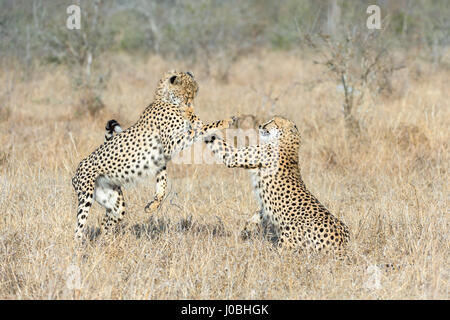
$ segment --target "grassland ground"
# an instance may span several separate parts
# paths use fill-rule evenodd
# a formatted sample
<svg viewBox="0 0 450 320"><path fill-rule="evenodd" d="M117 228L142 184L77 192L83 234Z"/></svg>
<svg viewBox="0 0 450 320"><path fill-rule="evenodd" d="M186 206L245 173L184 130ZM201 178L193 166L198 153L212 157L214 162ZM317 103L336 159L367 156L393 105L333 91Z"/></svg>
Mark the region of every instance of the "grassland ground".
<svg viewBox="0 0 450 320"><path fill-rule="evenodd" d="M369 99L355 111L362 128L361 137L354 141L346 139L341 111L342 95L333 81L315 81L324 71L307 59L292 53L267 52L241 59L232 67L228 83L217 81L191 66L157 57L138 60L125 56L112 56L105 59L112 67L111 78L102 96L105 106L95 117L79 111L77 94L64 67L40 66L30 77L22 78L20 69L10 73L0 70L0 83L7 83L9 89L2 97L7 105L0 118L0 298L13 299L373 299L449 299L449 220L450 106L450 70L442 69L427 71L429 66L412 63L395 74L395 91L388 96ZM274 113L288 117L295 121L302 135L300 162L304 182L325 206L348 225L351 231L350 260L314 259L294 253L279 254L269 241L261 239L241 240L239 231L257 208L247 172L218 165L170 165L169 194L160 211L151 216L144 214L144 207L154 193L154 181L125 190L127 213L119 232L109 239L99 238L89 242L80 250L75 244L76 198L70 181L78 162L103 142L105 121L115 118L125 127L132 124L151 101L158 78L168 69L193 70L200 84L195 112L205 121L220 119L239 113L254 113L266 119ZM99 226L105 210L95 204L87 222L92 234ZM393 263L406 266L386 273L374 266L381 263ZM279 97L271 109L273 97Z"/></svg>

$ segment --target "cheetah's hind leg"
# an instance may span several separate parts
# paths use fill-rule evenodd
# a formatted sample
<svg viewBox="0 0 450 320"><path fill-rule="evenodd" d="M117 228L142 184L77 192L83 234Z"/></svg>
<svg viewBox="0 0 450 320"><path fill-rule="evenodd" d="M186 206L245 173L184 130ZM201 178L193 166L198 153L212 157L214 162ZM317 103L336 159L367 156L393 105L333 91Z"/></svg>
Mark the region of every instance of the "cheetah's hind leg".
<svg viewBox="0 0 450 320"><path fill-rule="evenodd" d="M256 211L252 217L247 221L245 226L243 230L241 232L241 237L244 241L254 236L261 235L263 234L265 227L265 220L263 216L263 209L261 208L260 210Z"/></svg>
<svg viewBox="0 0 450 320"><path fill-rule="evenodd" d="M99 177L96 182L95 191L95 200L106 209L106 213L101 226L101 232L108 234L114 225L122 220L125 213L125 204L123 194L121 188L118 186L113 185L104 177Z"/></svg>
<svg viewBox="0 0 450 320"><path fill-rule="evenodd" d="M95 178L91 176L87 176L85 182L84 180L82 184L77 178L73 179L73 185L77 194L78 199L77 220L77 224L75 233L75 237L78 241L82 239L83 230L85 226L88 217L89 211L93 203L94 198Z"/></svg>

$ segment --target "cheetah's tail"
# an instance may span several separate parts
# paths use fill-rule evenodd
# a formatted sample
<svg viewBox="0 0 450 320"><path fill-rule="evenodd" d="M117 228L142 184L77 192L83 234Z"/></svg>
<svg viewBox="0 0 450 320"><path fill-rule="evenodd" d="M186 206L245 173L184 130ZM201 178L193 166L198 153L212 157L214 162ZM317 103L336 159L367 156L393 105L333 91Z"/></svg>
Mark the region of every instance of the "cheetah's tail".
<svg viewBox="0 0 450 320"><path fill-rule="evenodd" d="M116 120L112 119L107 122L105 129L106 129L105 136L105 142L111 140L113 136L114 132L119 133L123 131L123 130L120 125Z"/></svg>

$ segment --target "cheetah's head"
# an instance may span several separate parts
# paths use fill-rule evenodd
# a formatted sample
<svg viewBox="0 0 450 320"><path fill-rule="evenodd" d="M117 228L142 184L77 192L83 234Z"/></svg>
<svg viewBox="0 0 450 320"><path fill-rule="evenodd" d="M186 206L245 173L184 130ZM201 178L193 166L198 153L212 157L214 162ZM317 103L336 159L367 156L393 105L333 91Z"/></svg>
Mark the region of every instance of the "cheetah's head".
<svg viewBox="0 0 450 320"><path fill-rule="evenodd" d="M280 116L275 116L274 118L263 124L259 126L260 137L263 142L280 141L290 142L295 143L300 143L300 134L297 127L294 122L290 120Z"/></svg>
<svg viewBox="0 0 450 320"><path fill-rule="evenodd" d="M194 78L193 74L190 72L185 72L169 71L161 78L158 84L155 95L155 100L162 100L166 102L177 104L185 103L190 104L192 103L199 89L198 84Z"/></svg>

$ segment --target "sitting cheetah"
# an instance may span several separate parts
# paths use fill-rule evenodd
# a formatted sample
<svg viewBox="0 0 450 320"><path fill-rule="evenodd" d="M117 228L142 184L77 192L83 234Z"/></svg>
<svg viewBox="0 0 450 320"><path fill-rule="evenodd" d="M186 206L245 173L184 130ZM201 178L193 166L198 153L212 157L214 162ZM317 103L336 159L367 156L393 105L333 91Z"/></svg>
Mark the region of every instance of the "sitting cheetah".
<svg viewBox="0 0 450 320"><path fill-rule="evenodd" d="M249 224L259 224L267 221L271 223L277 234L279 248L295 248L311 252L327 252L332 250L341 251L349 241L349 232L347 226L331 214L308 190L302 180L298 161L299 157L300 135L296 125L291 121L278 116L258 127L262 144L238 149L234 148L215 135L209 136L204 139L210 149L221 158L227 167L240 167L252 170L252 180L255 194L261 208L249 221L243 232L248 232Z"/></svg>
<svg viewBox="0 0 450 320"><path fill-rule="evenodd" d="M193 100L198 91L198 84L191 73L171 71L165 74L158 84L153 103L146 108L137 122L123 132L114 122L108 123L106 141L80 163L72 180L73 185L78 197L76 238L80 239L88 216L89 210L95 200L106 209L106 214L101 227L107 231L115 223L121 220L125 213L125 206L121 186L126 186L137 182L149 176L156 175L156 192L152 201L147 204L144 211L151 212L158 209L165 195L167 183L166 164L175 154L188 147L197 140L218 130L227 128L234 122L232 118L204 125L193 112ZM112 130L120 133L113 135Z"/></svg>

